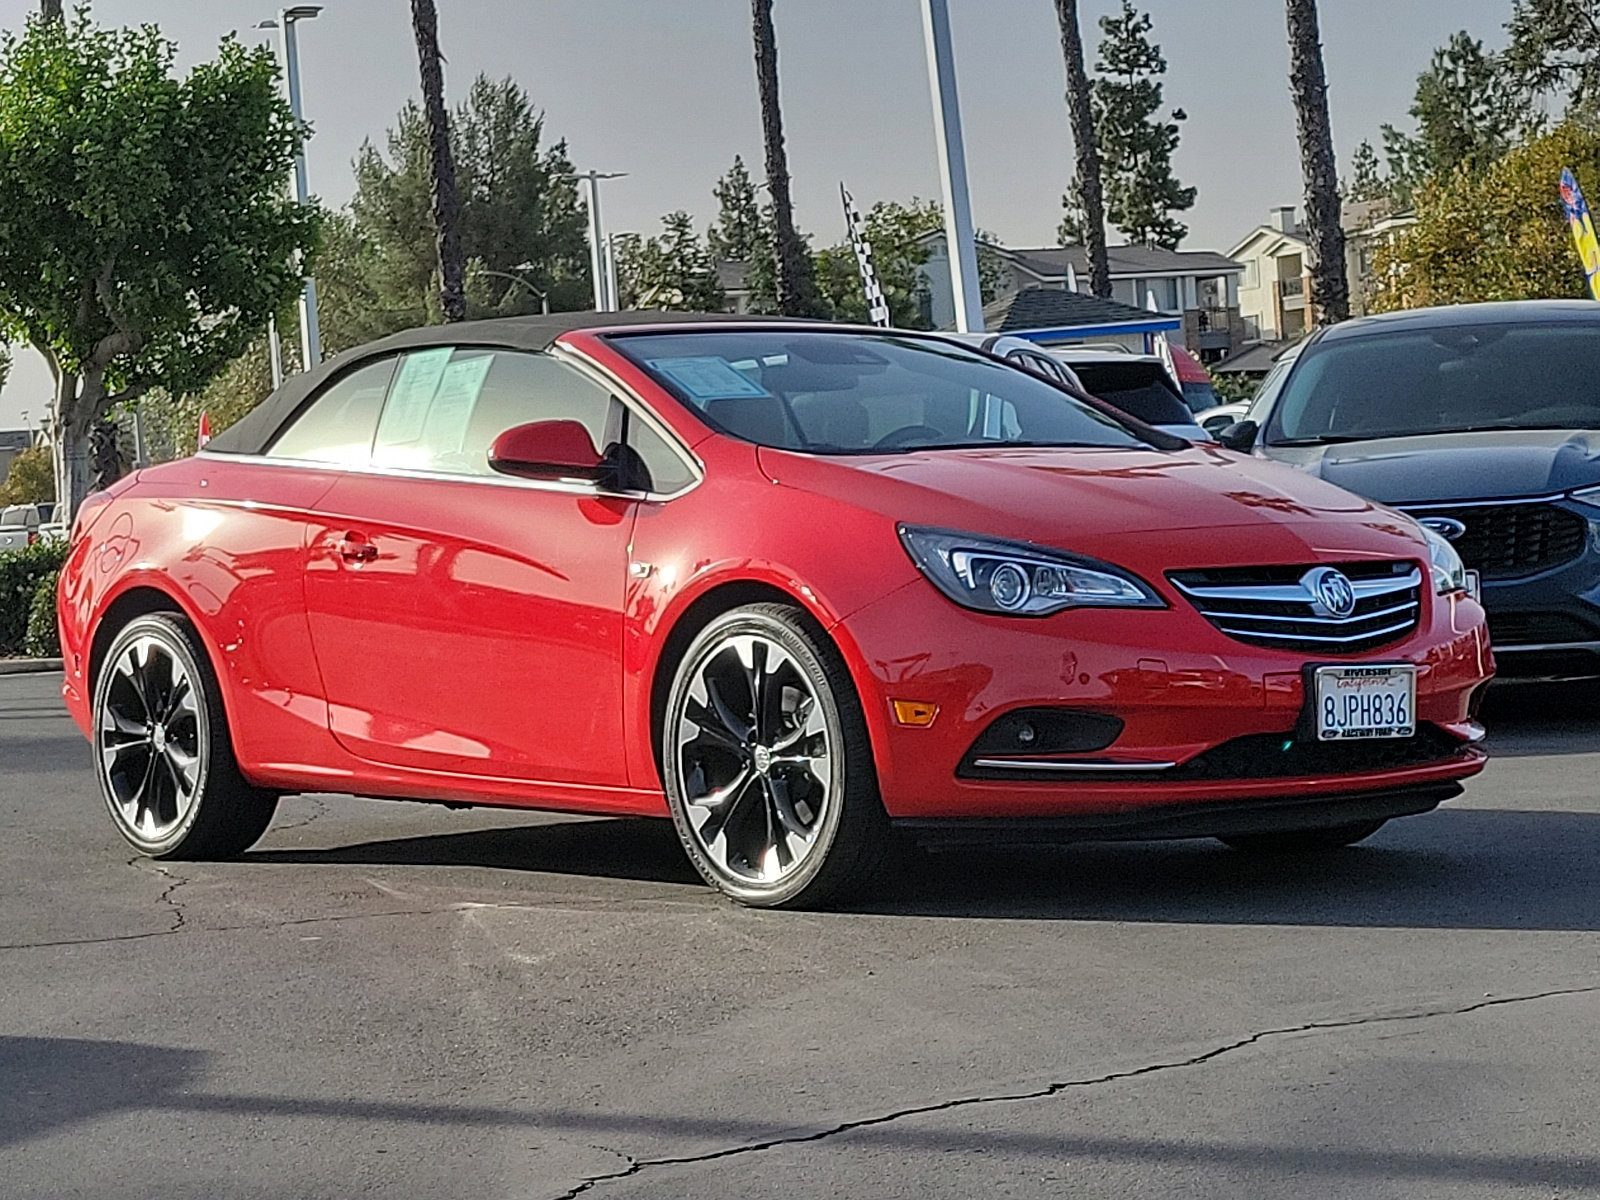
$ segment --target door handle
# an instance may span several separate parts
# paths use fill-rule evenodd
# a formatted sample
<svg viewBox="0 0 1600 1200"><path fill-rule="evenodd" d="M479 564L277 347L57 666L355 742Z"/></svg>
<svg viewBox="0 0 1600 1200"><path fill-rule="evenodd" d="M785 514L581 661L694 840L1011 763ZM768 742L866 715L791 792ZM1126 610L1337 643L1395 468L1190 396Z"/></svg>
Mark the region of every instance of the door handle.
<svg viewBox="0 0 1600 1200"><path fill-rule="evenodd" d="M378 556L378 551L376 546L359 533L351 532L341 537L337 543L338 553L344 561L355 564L374 561Z"/></svg>

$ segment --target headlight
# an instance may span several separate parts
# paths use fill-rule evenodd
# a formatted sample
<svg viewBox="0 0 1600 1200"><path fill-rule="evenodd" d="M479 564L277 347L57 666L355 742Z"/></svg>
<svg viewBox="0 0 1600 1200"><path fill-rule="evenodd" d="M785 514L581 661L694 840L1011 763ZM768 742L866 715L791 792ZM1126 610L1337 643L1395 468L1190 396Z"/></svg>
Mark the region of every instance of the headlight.
<svg viewBox="0 0 1600 1200"><path fill-rule="evenodd" d="M1436 593L1441 594L1467 590L1467 573L1463 562L1455 548L1440 534L1425 526L1420 527L1429 549L1430 567Z"/></svg>
<svg viewBox="0 0 1600 1200"><path fill-rule="evenodd" d="M1162 599L1145 583L1106 564L1027 543L902 524L897 529L908 554L930 581L956 604L978 611L1019 616L1042 616L1075 607L1164 608Z"/></svg>

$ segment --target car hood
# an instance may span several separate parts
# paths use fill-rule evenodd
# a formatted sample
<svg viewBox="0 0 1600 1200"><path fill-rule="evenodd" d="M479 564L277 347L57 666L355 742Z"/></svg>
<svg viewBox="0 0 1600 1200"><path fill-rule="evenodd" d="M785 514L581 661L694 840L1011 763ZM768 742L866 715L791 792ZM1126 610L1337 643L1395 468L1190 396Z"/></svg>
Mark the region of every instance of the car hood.
<svg viewBox="0 0 1600 1200"><path fill-rule="evenodd" d="M1386 504L1410 504L1552 495L1578 488L1600 485L1600 432L1564 430L1507 431L1503 430L1393 438L1320 446L1266 448L1269 457L1298 467L1326 481Z"/></svg>
<svg viewBox="0 0 1600 1200"><path fill-rule="evenodd" d="M764 472L778 484L813 491L901 521L1034 541L1120 562L1136 543L1160 552L1169 568L1186 559L1218 565L1234 562L1303 561L1310 547L1339 552L1416 556L1419 536L1413 524L1354 495L1283 466L1207 445L1181 451L1007 448L920 451L872 456L810 456L763 448L758 453Z"/></svg>

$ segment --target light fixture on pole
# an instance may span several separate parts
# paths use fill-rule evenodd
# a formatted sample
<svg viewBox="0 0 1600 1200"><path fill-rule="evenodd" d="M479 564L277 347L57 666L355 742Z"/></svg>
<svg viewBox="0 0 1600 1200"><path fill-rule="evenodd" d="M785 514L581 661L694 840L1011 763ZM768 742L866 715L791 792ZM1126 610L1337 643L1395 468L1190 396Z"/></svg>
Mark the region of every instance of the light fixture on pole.
<svg viewBox="0 0 1600 1200"><path fill-rule="evenodd" d="M291 112L297 126L304 126L301 98L297 39L295 26L298 22L315 18L322 10L322 5L300 4L281 9L277 21L260 21L258 28L277 28L280 32L287 92ZM309 371L321 361L320 329L315 279L307 276L300 301L300 318L302 361L304 369ZM296 153L294 164L294 192L296 201L303 205L310 201L304 145Z"/></svg>
<svg viewBox="0 0 1600 1200"><path fill-rule="evenodd" d="M513 272L504 272L473 265L469 266L469 270L474 274L504 279L519 284L540 300L542 315L548 315L550 310L548 293L533 285L519 273L536 269L536 263L524 262L513 268Z"/></svg>
<svg viewBox="0 0 1600 1200"><path fill-rule="evenodd" d="M982 331L984 327L974 231L972 219L947 4L947 0L921 0L945 211L945 221L957 331L964 332Z"/></svg>

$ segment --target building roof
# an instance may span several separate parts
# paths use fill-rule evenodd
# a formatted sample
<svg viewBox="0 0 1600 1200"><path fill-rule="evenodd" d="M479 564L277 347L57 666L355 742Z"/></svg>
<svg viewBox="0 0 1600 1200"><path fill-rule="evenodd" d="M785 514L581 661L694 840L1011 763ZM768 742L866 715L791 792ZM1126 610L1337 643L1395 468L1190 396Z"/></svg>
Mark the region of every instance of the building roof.
<svg viewBox="0 0 1600 1200"><path fill-rule="evenodd" d="M1272 342L1262 342L1249 346L1213 365L1211 370L1215 373L1263 374L1270 370L1275 360L1287 349L1296 343L1297 338Z"/></svg>
<svg viewBox="0 0 1600 1200"><path fill-rule="evenodd" d="M1212 274L1242 273L1243 266L1224 255L1210 251L1173 251L1139 244L1107 247L1109 271L1113 277ZM1069 263L1078 275L1087 277L1089 256L1083 246L1032 248L1005 251L1025 269L1043 278L1065 277Z"/></svg>
<svg viewBox="0 0 1600 1200"><path fill-rule="evenodd" d="M13 431L0 431L0 452L7 451L19 451L27 449L32 445L32 433L27 430L15 430Z"/></svg>
<svg viewBox="0 0 1600 1200"><path fill-rule="evenodd" d="M1181 320L1177 317L1152 312L1110 300L1055 288L1029 287L993 302L984 308L985 327L991 332L1034 334L1059 331L1077 336L1120 333L1156 332L1181 328Z"/></svg>

